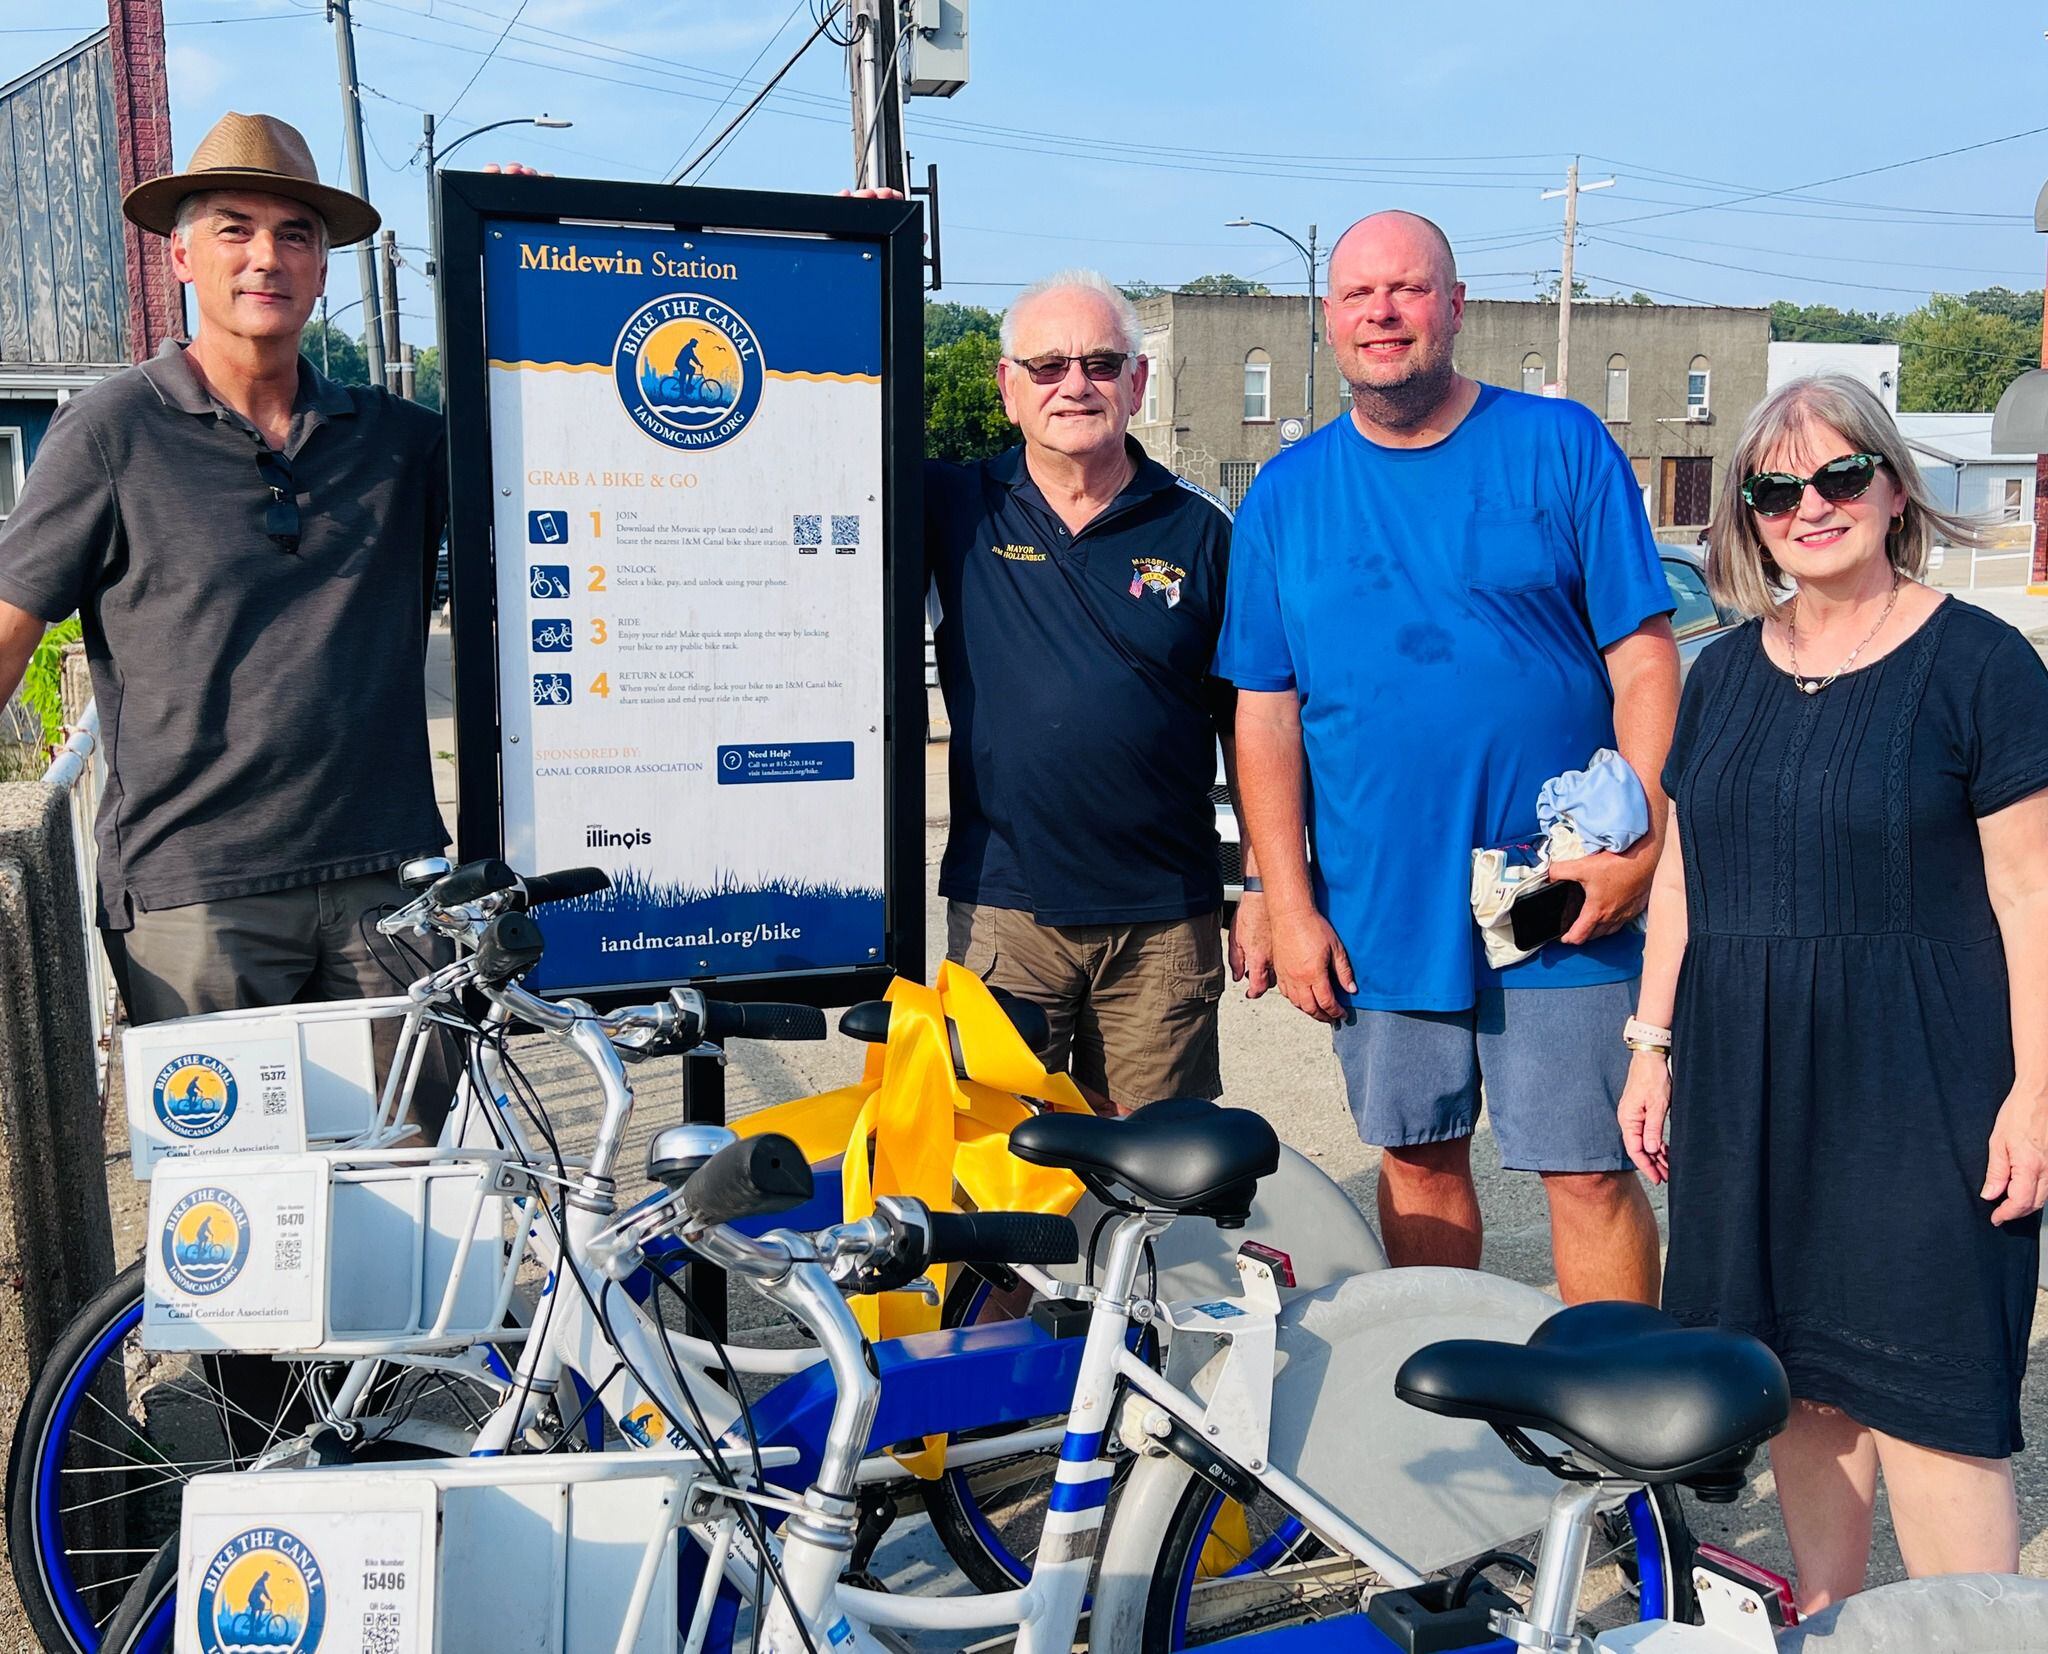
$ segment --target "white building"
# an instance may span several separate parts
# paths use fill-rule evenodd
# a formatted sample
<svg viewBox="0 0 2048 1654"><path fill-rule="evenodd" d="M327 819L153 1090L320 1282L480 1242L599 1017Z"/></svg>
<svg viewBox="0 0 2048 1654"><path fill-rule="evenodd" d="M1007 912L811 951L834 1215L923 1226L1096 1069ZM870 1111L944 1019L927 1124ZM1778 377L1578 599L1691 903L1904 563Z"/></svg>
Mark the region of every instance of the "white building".
<svg viewBox="0 0 2048 1654"><path fill-rule="evenodd" d="M1991 442L1992 413L1910 413L1897 415L1898 424L1938 504L1948 509L2001 524L2033 521L2036 468L2036 455L1996 453Z"/></svg>
<svg viewBox="0 0 2048 1654"><path fill-rule="evenodd" d="M1860 381L1876 392L1889 411L1896 413L1900 352L1897 344L1852 344L1775 340L1768 345L1767 393L1794 379L1824 372L1843 373Z"/></svg>

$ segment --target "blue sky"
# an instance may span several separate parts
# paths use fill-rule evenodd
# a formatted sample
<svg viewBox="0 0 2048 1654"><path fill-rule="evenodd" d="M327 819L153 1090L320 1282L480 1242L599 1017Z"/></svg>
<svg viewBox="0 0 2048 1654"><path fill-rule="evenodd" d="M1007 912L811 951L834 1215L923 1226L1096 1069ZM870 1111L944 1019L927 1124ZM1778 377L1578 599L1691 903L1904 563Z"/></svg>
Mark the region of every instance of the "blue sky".
<svg viewBox="0 0 2048 1654"><path fill-rule="evenodd" d="M2048 125L2048 7L1877 1L1856 7L1596 1L1550 5L1211 4L1208 0L972 0L971 83L952 100L914 100L909 113L915 164L940 163L947 298L1000 306L1023 281L1070 263L1170 283L1224 268L1300 292L1302 259L1267 233L1223 228L1241 214L1331 239L1346 222L1384 205L1430 213L1452 234L1473 295L1529 296L1558 264L1562 203L1537 199L1579 151L1586 177L1620 180L1582 203L1579 271L1595 288L1744 305L1786 298L1881 310L1914 308L1931 290L2039 286L2048 241L2031 230L2032 201L2048 173L2048 131L1913 165L1894 164ZM570 132L507 129L465 147L458 165L513 158L565 175L665 179L808 33L816 0L525 0L356 0L372 194L414 265L402 275L406 336L432 337L422 259L426 183L415 156L423 109L445 114L442 143L482 122L543 111L575 121ZM315 0L167 0L175 142L180 161L224 108L275 112L306 131L327 179L342 176L334 41ZM842 53L822 39L700 178L728 187L836 190L851 174ZM27 69L105 20L94 0L10 0L0 7L0 81ZM353 259L336 259L329 288L336 307L357 295Z"/></svg>

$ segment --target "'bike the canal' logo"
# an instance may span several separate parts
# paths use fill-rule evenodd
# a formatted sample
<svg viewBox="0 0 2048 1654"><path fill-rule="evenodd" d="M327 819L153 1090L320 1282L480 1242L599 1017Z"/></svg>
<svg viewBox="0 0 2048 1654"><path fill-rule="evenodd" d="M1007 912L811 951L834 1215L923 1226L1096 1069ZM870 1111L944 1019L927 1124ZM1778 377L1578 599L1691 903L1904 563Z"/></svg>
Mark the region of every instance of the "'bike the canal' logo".
<svg viewBox="0 0 2048 1654"><path fill-rule="evenodd" d="M175 1058L163 1067L153 1085L153 1104L156 1115L166 1128L181 1138L194 1139L210 1137L229 1123L237 1104L237 1083L230 1069L215 1058L202 1054L188 1054Z"/></svg>
<svg viewBox="0 0 2048 1654"><path fill-rule="evenodd" d="M320 1643L327 1610L325 1580L318 1560L305 1542L283 1528L261 1527L248 1530L227 1542L215 1554L199 1582L196 1611L199 1647L207 1654L314 1654Z"/></svg>
<svg viewBox="0 0 2048 1654"><path fill-rule="evenodd" d="M171 1282L181 1291L192 1296L209 1296L232 1284L247 1260L250 1242L250 1224L245 1208L229 1191L204 1186L185 1195L172 1208L164 1222L161 1241L163 1261Z"/></svg>
<svg viewBox="0 0 2048 1654"><path fill-rule="evenodd" d="M723 445L742 432L758 407L764 379L760 344L750 325L724 302L700 293L666 295L641 307L625 323L614 350L614 378L623 406L639 427L656 440L679 450L704 450Z"/></svg>

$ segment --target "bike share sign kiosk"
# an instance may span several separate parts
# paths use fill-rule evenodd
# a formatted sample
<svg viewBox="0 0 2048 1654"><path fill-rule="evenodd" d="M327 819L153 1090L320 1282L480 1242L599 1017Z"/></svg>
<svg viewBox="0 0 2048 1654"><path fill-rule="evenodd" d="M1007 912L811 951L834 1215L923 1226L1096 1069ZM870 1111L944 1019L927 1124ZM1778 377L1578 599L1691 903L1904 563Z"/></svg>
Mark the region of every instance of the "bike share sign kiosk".
<svg viewBox="0 0 2048 1654"><path fill-rule="evenodd" d="M895 972L923 980L920 211L891 202L456 173L442 176L445 373L452 479L450 531L462 857L500 855L522 871L596 864L612 888L547 909L547 952L530 985L605 1002L682 981L717 982L719 993L843 1004L880 995Z"/></svg>

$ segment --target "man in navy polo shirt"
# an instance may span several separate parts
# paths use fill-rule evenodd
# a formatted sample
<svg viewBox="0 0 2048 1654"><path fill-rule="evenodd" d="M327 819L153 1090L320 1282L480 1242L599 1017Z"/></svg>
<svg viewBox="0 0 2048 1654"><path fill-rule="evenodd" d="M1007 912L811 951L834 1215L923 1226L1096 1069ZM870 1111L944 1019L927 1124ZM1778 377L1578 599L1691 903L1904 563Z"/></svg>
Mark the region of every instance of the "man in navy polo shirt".
<svg viewBox="0 0 2048 1654"><path fill-rule="evenodd" d="M1567 1299L1657 1299L1657 1229L1615 1123L1643 940L1628 922L1645 907L1667 812L1659 781L1679 697L1670 596L1628 463L1588 408L1475 384L1451 365L1464 297L1443 232L1410 213L1381 213L1352 226L1333 251L1325 306L1331 343L1353 392L1353 410L1263 469L1239 516L1219 672L1235 683L1244 817L1262 864L1264 896L1247 896L1240 927L1268 930L1278 986L1299 1009L1330 1024L1361 1136L1383 1147L1378 1202L1384 1242L1393 1263L1478 1266L1482 1231L1468 1157L1482 1088L1503 1164L1543 1174L1560 1289ZM1615 745L1643 783L1655 829L1628 852L1553 864L1553 875L1584 885L1584 912L1560 942L1504 972L1488 968L1469 902L1472 850L1534 835L1541 784ZM1305 823L1316 847L1313 875L1302 854Z"/></svg>
<svg viewBox="0 0 2048 1654"><path fill-rule="evenodd" d="M927 546L934 592L938 667L950 721L950 832L941 868L950 958L1046 1009L1052 1032L1047 1064L1066 1067L1094 1102L1126 1112L1160 1098L1219 1094L1216 1014L1223 978L1217 843L1210 800L1217 734L1229 732L1228 692L1209 676L1223 612L1230 526L1224 507L1153 461L1125 434L1147 379L1135 309L1094 272L1066 272L1027 288L1005 316L997 372L1006 410L1023 443L978 465L927 467Z"/></svg>

